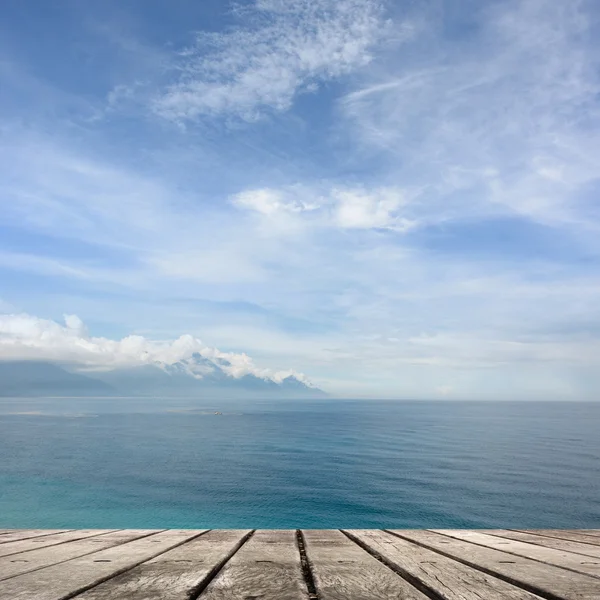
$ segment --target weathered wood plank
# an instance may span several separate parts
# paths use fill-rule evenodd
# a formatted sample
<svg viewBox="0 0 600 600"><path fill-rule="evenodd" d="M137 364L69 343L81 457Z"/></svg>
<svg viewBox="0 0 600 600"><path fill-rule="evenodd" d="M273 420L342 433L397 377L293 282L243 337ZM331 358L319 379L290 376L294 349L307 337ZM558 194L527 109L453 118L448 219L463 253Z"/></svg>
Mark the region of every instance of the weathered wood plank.
<svg viewBox="0 0 600 600"><path fill-rule="evenodd" d="M0 534L0 544L37 537L45 536L62 532L71 531L67 529L32 529L30 530L13 530Z"/></svg>
<svg viewBox="0 0 600 600"><path fill-rule="evenodd" d="M296 541L295 532L290 530L270 531L263 530L255 533L228 562L201 595L202 600L243 600L258 598L262 600L308 600L308 592L303 577L300 556Z"/></svg>
<svg viewBox="0 0 600 600"><path fill-rule="evenodd" d="M509 530L482 530L479 532L503 538L516 540L550 548L552 548L590 557L600 559L600 548L592 545L556 538L552 538L536 535L534 532L526 533Z"/></svg>
<svg viewBox="0 0 600 600"><path fill-rule="evenodd" d="M40 537L31 538L7 543L0 545L0 557L1 557L64 543L117 531L119 530L83 530L76 530Z"/></svg>
<svg viewBox="0 0 600 600"><path fill-rule="evenodd" d="M431 530L451 537L498 550L538 561L555 566L596 577L600 577L600 560L595 560L559 550L534 545L519 541L500 538L476 531L458 530Z"/></svg>
<svg viewBox="0 0 600 600"><path fill-rule="evenodd" d="M436 550L452 558L462 561L470 566L502 578L534 593L567 600L598 600L600 596L600 580L590 576L572 572L526 558L512 555L501 551L480 546L430 531L408 530L393 530L393 532L405 539L416 542L428 548Z"/></svg>
<svg viewBox="0 0 600 600"><path fill-rule="evenodd" d="M579 531L553 530L535 530L535 534L554 538L579 542L593 545L600 546L600 538L585 532L587 530ZM529 533L534 533L534 530L514 530L517 531Z"/></svg>
<svg viewBox="0 0 600 600"><path fill-rule="evenodd" d="M148 561L77 596L77 600L187 600L192 592L201 588L214 572L221 565L234 553L250 530L215 530L204 534Z"/></svg>
<svg viewBox="0 0 600 600"><path fill-rule="evenodd" d="M99 536L73 541L63 545L54 546L32 550L19 554L7 556L0 558L0 580L5 579L55 564L127 542L151 534L154 530L126 530Z"/></svg>
<svg viewBox="0 0 600 600"><path fill-rule="evenodd" d="M169 530L160 532L113 547L57 564L15 577L0 582L0 597L12 600L65 600L127 570L136 566L198 535L202 531L186 530Z"/></svg>
<svg viewBox="0 0 600 600"><path fill-rule="evenodd" d="M522 530L531 533L535 533L541 531L553 531L563 533L563 532L568 533L579 533L589 535L593 535L597 536L600 535L600 529L560 529L548 530L534 529L532 530Z"/></svg>
<svg viewBox="0 0 600 600"><path fill-rule="evenodd" d="M395 537L388 533L370 530L354 530L349 533L360 542L384 558L397 570L410 581L433 591L447 600L506 600L539 600L538 596L451 559L407 541Z"/></svg>
<svg viewBox="0 0 600 600"><path fill-rule="evenodd" d="M320 600L426 600L426 596L337 530L305 530L303 533L306 552Z"/></svg>

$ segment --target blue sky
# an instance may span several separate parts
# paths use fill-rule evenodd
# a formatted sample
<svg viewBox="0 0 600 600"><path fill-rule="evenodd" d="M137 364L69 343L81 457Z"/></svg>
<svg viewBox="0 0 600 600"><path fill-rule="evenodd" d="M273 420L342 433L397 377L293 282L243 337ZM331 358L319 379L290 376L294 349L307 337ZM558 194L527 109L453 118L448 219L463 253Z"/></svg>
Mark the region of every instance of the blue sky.
<svg viewBox="0 0 600 600"><path fill-rule="evenodd" d="M94 364L93 355L118 366L124 353L164 358L196 344L245 357L256 369L299 372L334 395L353 397L433 398L597 399L600 379L600 6L594 1L500 0L487 1L255 0L238 3L183 0L3 1L0 15L0 357L37 357Z"/></svg>

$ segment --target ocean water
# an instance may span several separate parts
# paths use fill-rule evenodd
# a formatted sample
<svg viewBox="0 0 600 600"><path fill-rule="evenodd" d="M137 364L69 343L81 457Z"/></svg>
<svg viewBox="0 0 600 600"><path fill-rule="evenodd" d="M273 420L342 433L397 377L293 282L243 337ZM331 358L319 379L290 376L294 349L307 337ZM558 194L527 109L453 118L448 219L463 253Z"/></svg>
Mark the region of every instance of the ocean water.
<svg viewBox="0 0 600 600"><path fill-rule="evenodd" d="M600 403L536 403L343 401L211 402L205 400L127 399L0 399L0 527L29 528L238 528L427 528L431 527L600 528Z"/></svg>

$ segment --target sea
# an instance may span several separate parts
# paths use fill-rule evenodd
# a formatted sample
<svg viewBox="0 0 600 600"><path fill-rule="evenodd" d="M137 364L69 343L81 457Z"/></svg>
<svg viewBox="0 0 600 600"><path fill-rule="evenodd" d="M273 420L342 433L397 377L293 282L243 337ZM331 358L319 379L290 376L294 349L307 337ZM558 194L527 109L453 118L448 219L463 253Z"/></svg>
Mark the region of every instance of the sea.
<svg viewBox="0 0 600 600"><path fill-rule="evenodd" d="M204 399L130 398L77 398L0 399L0 528L600 528L600 403L310 400L221 401Z"/></svg>

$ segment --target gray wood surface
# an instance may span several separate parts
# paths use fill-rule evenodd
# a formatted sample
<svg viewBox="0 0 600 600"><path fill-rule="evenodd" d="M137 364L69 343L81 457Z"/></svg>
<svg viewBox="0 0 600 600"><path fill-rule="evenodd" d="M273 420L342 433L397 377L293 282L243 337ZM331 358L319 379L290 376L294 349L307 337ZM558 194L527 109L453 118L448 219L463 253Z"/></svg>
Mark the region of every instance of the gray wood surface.
<svg viewBox="0 0 600 600"><path fill-rule="evenodd" d="M568 552L534 545L519 541L500 538L476 531L462 530L432 530L452 537L484 546L542 562L548 564L568 569L596 577L600 577L600 560L591 559Z"/></svg>
<svg viewBox="0 0 600 600"><path fill-rule="evenodd" d="M170 530L160 532L113 547L17 576L0 582L0 598L14 600L64 600L142 563L176 546L197 535L201 531L187 530Z"/></svg>
<svg viewBox="0 0 600 600"><path fill-rule="evenodd" d="M480 529L479 533L486 533L501 538L523 542L557 550L562 550L591 558L596 558L600 559L600 547L589 544L583 544L580 542L572 542L569 540L562 540L558 538L551 538L541 535L537 535L533 532L529 533L524 533L520 531L512 531L508 529Z"/></svg>
<svg viewBox="0 0 600 600"><path fill-rule="evenodd" d="M420 584L440 595L446 600L510 600L539 600L538 596L451 559L384 532L371 530L356 530L349 533L369 548L382 556L412 582Z"/></svg>
<svg viewBox="0 0 600 600"><path fill-rule="evenodd" d="M600 539L596 536L588 533L584 530L578 531L556 530L535 530L536 535L540 535L544 536L573 541L599 546L600 546ZM527 530L514 530L517 531L527 532Z"/></svg>
<svg viewBox="0 0 600 600"><path fill-rule="evenodd" d="M303 530L299 547L295 531L197 530L14 530L0 532L5 541L0 544L0 600L193 600L338 600L591 600L600 600L600 535L600 530L543 530L539 531L491 530L399 530L392 532L377 530Z"/></svg>
<svg viewBox="0 0 600 600"><path fill-rule="evenodd" d="M73 541L67 544L31 550L23 553L7 556L0 558L0 580L8 578L62 562L110 547L115 546L152 533L152 530L130 530L126 531L118 531L114 533Z"/></svg>
<svg viewBox="0 0 600 600"><path fill-rule="evenodd" d="M320 600L426 600L426 596L420 592L395 573L337 530L303 530L307 555Z"/></svg>
<svg viewBox="0 0 600 600"><path fill-rule="evenodd" d="M530 533L526 533L509 530L482 530L479 532L503 538L516 540L550 548L553 548L581 555L600 559L600 547L582 543L536 535L534 532Z"/></svg>
<svg viewBox="0 0 600 600"><path fill-rule="evenodd" d="M295 532L290 530L262 530L255 533L229 561L201 595L202 600L308 600L308 592L303 577L299 550L297 545Z"/></svg>
<svg viewBox="0 0 600 600"><path fill-rule="evenodd" d="M77 596L77 600L186 600L194 590L200 588L219 566L223 564L236 550L250 530L215 530L202 535L154 558Z"/></svg>
<svg viewBox="0 0 600 600"><path fill-rule="evenodd" d="M484 547L443 535L432 531L412 530L392 530L404 538L441 552L448 556L465 562L471 566L506 579L530 591L538 590L548 595L565 600L600 600L600 580L590 576L572 572L523 557L511 555L501 551Z"/></svg>
<svg viewBox="0 0 600 600"><path fill-rule="evenodd" d="M53 529L55 530L47 529L48 530L40 529L34 529L30 530L13 530L0 534L0 544L36 537L45 536L66 531L70 531L65 529Z"/></svg>
<svg viewBox="0 0 600 600"><path fill-rule="evenodd" d="M46 536L30 538L6 543L0 545L0 557L59 544L85 538L92 537L119 530L81 530L74 530Z"/></svg>

